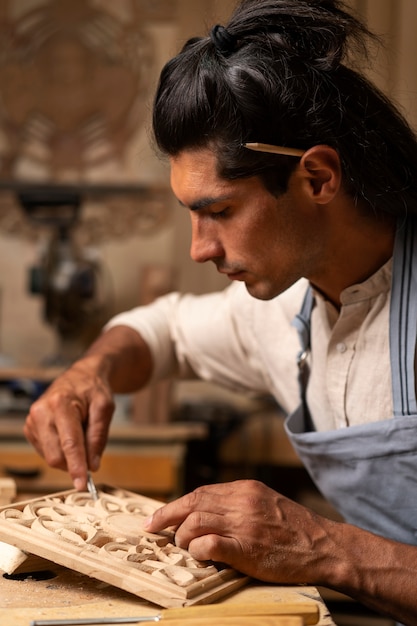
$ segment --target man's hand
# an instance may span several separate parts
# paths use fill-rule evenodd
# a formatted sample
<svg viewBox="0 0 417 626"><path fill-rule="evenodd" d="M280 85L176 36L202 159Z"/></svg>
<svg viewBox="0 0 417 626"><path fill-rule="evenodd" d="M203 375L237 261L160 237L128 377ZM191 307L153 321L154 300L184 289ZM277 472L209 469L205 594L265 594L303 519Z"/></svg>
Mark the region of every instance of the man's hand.
<svg viewBox="0 0 417 626"><path fill-rule="evenodd" d="M32 405L24 427L24 434L49 465L69 472L76 488L81 489L86 488L87 469L96 470L99 466L102 453L106 444L109 426L114 408L111 390L104 376L97 375L96 358L92 355L76 363L55 381L51 385L41 397Z"/></svg>
<svg viewBox="0 0 417 626"><path fill-rule="evenodd" d="M113 393L129 393L141 389L149 379L152 367L151 353L146 343L135 330L124 326L116 326L101 334L88 350L85 356L76 362L50 386L40 399L33 404L26 421L24 432L27 438L48 463L52 467L68 470L77 489L85 489L87 482L87 469L97 470L107 441L108 431L114 408Z"/></svg>
<svg viewBox="0 0 417 626"><path fill-rule="evenodd" d="M158 509L149 521L146 529L151 532L157 532L169 526L176 527L176 545L189 550L194 558L201 560L212 560L226 563L232 567L255 578L271 582L296 583L311 582L312 577L319 578L317 567L317 552L327 540L325 527L336 523L324 519L281 495L259 482L250 480L243 480L229 483L204 486Z"/></svg>
<svg viewBox="0 0 417 626"><path fill-rule="evenodd" d="M195 559L220 561L252 577L269 582L295 584L304 583L329 587L349 595L379 612L410 626L417 623L416 593L417 548L378 536L349 524L329 520L290 500L257 481L245 480L228 483L205 486L159 508L144 526L150 532L158 532L167 527L175 527L177 545L188 550Z"/></svg>

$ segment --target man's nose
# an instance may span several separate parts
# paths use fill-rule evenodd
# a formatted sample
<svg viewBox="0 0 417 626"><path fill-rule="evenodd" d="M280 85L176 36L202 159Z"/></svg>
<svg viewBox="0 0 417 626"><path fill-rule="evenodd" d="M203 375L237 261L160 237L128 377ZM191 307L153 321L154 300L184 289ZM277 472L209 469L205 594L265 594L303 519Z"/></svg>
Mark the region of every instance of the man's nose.
<svg viewBox="0 0 417 626"><path fill-rule="evenodd" d="M211 224L204 220L192 219L192 238L191 242L190 255L193 261L200 263L202 263L221 257L223 253L223 249L217 234L216 231L215 225Z"/></svg>

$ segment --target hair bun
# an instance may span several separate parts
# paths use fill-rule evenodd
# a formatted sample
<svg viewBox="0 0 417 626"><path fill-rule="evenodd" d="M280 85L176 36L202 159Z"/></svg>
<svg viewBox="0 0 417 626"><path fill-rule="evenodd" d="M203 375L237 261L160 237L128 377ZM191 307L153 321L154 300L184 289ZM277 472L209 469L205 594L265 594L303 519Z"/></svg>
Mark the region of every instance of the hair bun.
<svg viewBox="0 0 417 626"><path fill-rule="evenodd" d="M212 29L210 33L210 37L216 49L222 54L226 56L232 53L235 49L237 41L235 37L229 33L225 27L221 25L215 25Z"/></svg>
<svg viewBox="0 0 417 626"><path fill-rule="evenodd" d="M281 47L288 56L294 56L313 67L322 70L331 70L336 68L343 60L354 57L358 50L366 54L365 36L372 36L363 24L344 10L343 3L338 0L243 0L237 7L227 27L228 32L236 37L242 46L251 41L262 47L271 45ZM347 46L352 41L352 49Z"/></svg>

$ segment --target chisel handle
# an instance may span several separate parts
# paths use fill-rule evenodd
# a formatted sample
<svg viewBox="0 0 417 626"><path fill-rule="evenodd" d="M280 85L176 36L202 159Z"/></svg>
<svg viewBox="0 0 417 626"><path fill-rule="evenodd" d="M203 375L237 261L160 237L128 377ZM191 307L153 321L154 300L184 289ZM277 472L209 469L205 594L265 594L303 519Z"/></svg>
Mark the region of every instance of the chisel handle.
<svg viewBox="0 0 417 626"><path fill-rule="evenodd" d="M280 602L255 603L226 603L206 605L197 605L181 608L176 608L166 609L161 611L161 618L166 620L181 619L187 619L202 617L211 619L238 616L265 616L269 615L276 616L297 616L303 619L303 625L313 625L318 623L320 617L318 604L310 601L302 602Z"/></svg>

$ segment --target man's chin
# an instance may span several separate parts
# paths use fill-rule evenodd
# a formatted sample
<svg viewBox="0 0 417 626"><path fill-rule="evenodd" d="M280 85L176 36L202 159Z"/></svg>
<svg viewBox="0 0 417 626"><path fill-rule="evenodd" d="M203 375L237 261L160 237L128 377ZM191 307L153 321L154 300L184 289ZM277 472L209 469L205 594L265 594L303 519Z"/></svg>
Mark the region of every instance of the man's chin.
<svg viewBox="0 0 417 626"><path fill-rule="evenodd" d="M274 298L282 292L276 289L273 289L272 286L263 285L259 283L253 284L249 284L245 282L245 286L247 291L253 298L266 301L270 300Z"/></svg>

